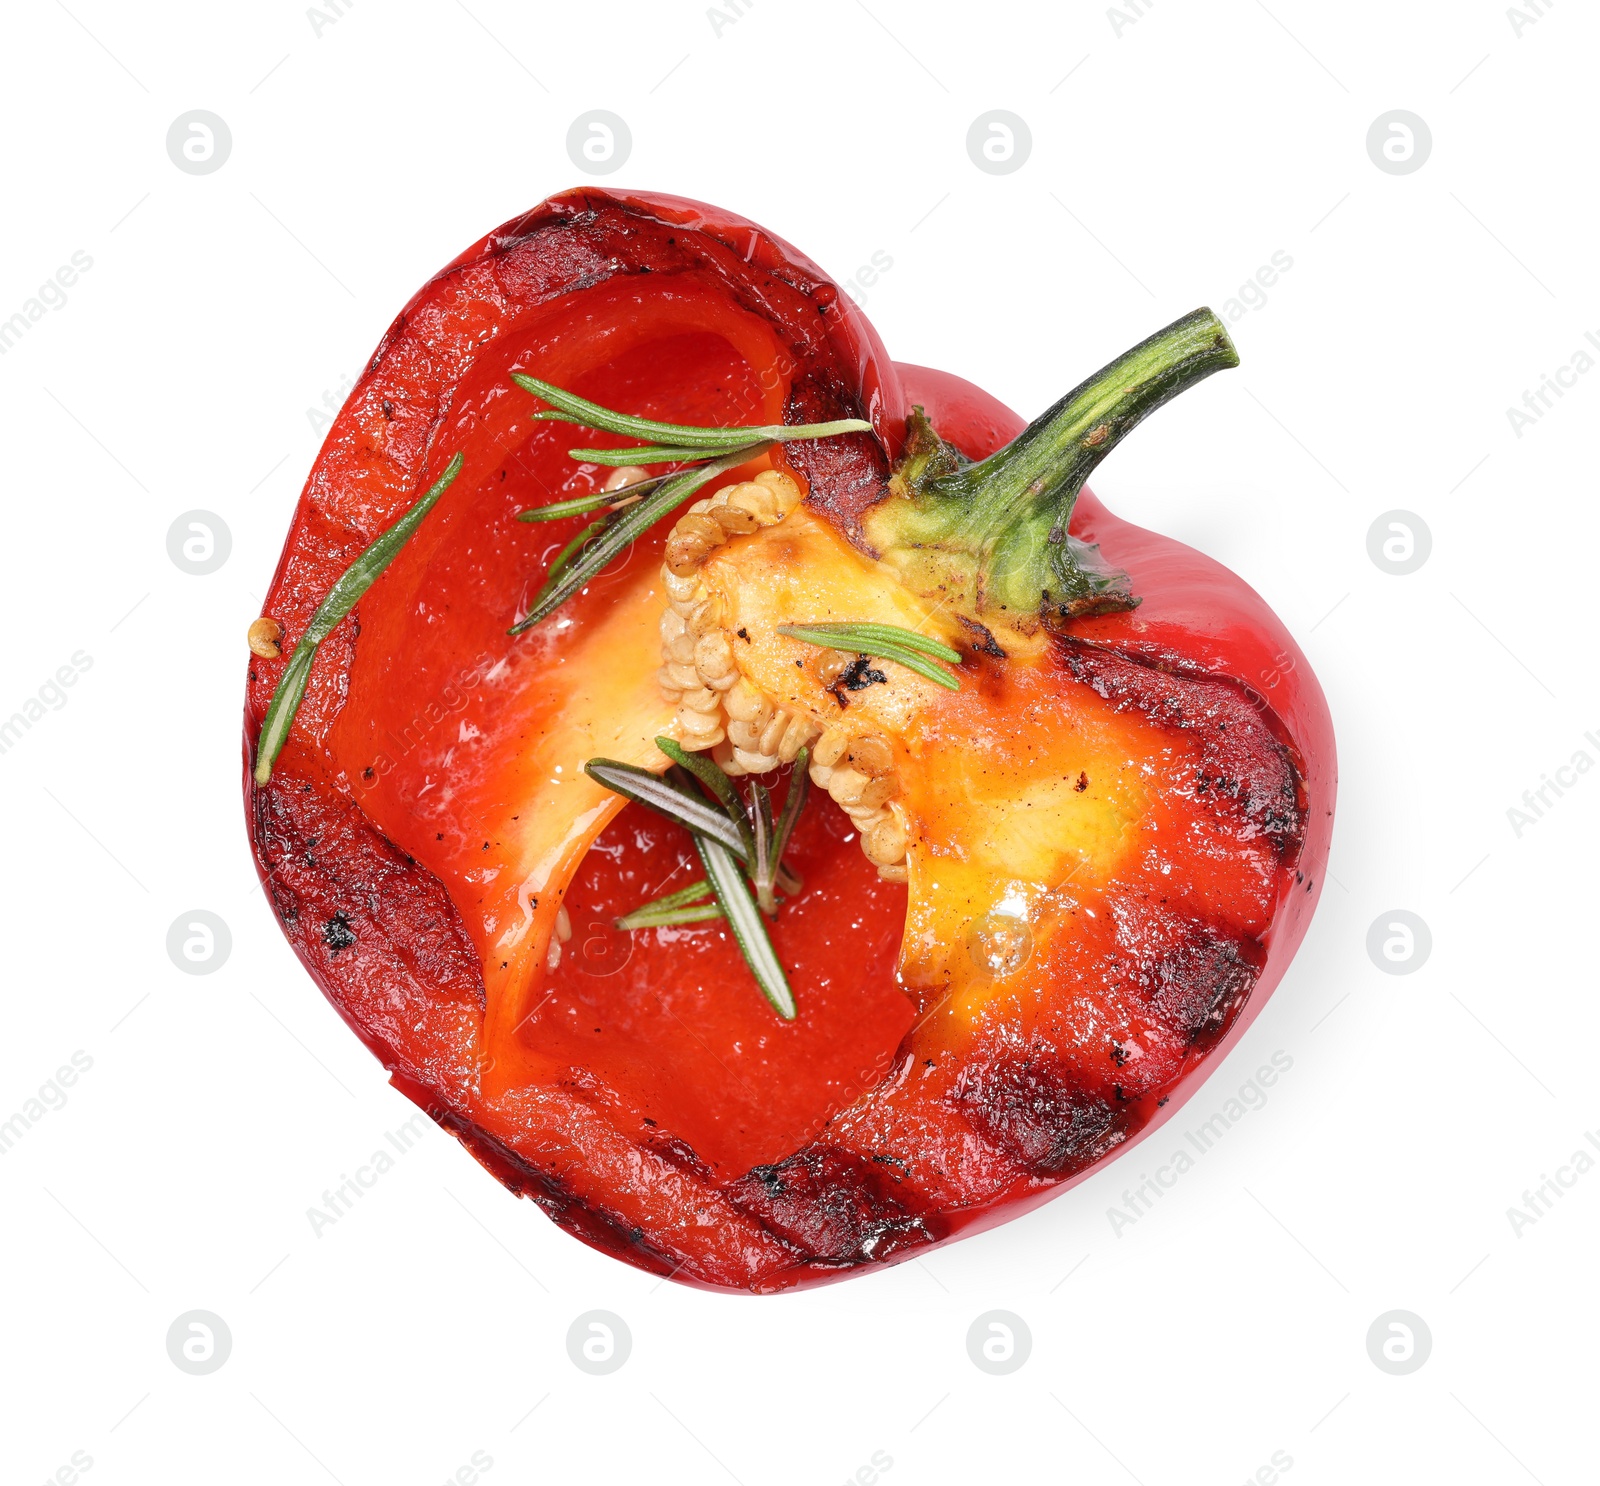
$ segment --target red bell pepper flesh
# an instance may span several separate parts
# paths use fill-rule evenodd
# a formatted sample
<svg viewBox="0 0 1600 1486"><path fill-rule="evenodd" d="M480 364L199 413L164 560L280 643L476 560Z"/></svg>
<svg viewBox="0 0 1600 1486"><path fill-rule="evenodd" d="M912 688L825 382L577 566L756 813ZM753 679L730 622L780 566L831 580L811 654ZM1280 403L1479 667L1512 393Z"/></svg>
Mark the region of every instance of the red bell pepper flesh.
<svg viewBox="0 0 1600 1486"><path fill-rule="evenodd" d="M566 1079L574 1068L639 1112L629 1135L648 1137L646 1118L733 1174L796 1149L825 1111L853 1101L883 1069L911 1017L892 976L905 891L880 882L837 820L807 822L794 862L817 888L774 929L778 950L807 987L807 1014L799 1028L777 1027L731 943L719 932L670 935L660 949L609 928L612 919L687 878L686 838L632 811L590 860L589 899L571 902L579 937L561 972L542 974L543 954L565 879L594 832L583 832L565 864L533 878L539 932L507 948L524 917L518 895L549 842L525 851L521 813L551 786L609 820L623 803L580 773L584 757L628 755L628 744L602 732L542 751L543 722L582 705L566 687L599 686L598 712L626 711L614 688L631 678L629 698L643 690L656 721L638 732L636 763L657 755L651 738L670 729L673 710L656 696L661 530L528 637L507 640L507 622L532 592L531 579L583 518L553 528L516 522L516 511L572 495L571 426L531 421L532 399L509 399L511 455L470 487L471 461L426 541L413 541L362 607L362 633L345 706L329 735L330 749L372 822L448 887L484 965L487 1004L485 1093ZM573 364L573 347L594 354L566 317L541 331L533 365L583 396L676 422L780 422L787 382L777 374L770 337L727 320L725 303L649 297L626 313L634 345L600 364ZM840 922L839 903L880 904L873 955L862 957L856 935ZM617 864L615 890L600 887L606 862ZM746 341L743 358L717 330ZM603 635L600 650L585 649L591 630Z"/></svg>
<svg viewBox="0 0 1600 1486"><path fill-rule="evenodd" d="M564 449L596 437L539 421L505 374L524 368L606 404L677 422L770 422L841 411L794 349L792 322L730 302L723 285L683 273L668 281L619 276L507 311L509 228L464 255L407 310L340 419L313 474L267 607L293 635L341 566L458 446L468 455L462 477L389 571L329 643L272 785L253 799L258 862L293 941L335 1003L410 1092L505 1179L590 1243L693 1283L763 1290L810 1282L1008 1217L1079 1179L1104 1155L1161 1124L1259 1010L1310 921L1331 826L1334 745L1322 695L1293 642L1261 600L1226 569L1180 545L1116 520L1084 492L1071 528L1133 574L1139 610L1074 622L1056 683L1110 729L1148 727L1152 709L1183 712L1166 743L1174 771L1153 824L1187 836L1184 913L1161 903L1162 862L1149 852L1072 936L1054 938L1036 972L1042 985L1089 987L959 1018L892 978L907 894L878 880L827 800L807 811L792 857L808 888L780 917L773 936L802 998L795 1025L774 1020L718 925L627 937L609 921L694 871L682 834L632 809L604 829L566 891L576 933L557 972L498 985L493 950L515 904L514 816L527 791L526 732L561 665L645 592L658 563L659 534L529 638L503 634L570 530L515 523L516 510L583 492ZM867 326L799 256L747 225L671 199L629 198L630 210L692 225L756 262L797 264L832 306L827 345L892 444L908 402L921 402L943 437L979 458L1021 431L1023 421L965 382L886 362ZM1216 803L1187 800L1177 781L1205 775L1268 788L1293 757L1305 835L1281 861L1239 806L1231 849L1206 850ZM817 448L798 458L818 504L846 531L879 487L849 450ZM1107 970L1132 943L1163 969L1158 1005ZM1118 1069L1104 1061L1108 1019L1140 1054ZM1027 1055L1032 1032L1091 1057L1040 1060ZM257 663L250 705L257 722L275 676ZM568 208L614 199L573 193Z"/></svg>

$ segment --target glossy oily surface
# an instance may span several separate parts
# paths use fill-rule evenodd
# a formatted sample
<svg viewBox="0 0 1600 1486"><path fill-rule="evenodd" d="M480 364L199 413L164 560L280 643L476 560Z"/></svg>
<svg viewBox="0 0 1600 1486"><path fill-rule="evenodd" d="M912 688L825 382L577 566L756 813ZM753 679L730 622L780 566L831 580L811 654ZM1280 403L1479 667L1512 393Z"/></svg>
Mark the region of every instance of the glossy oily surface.
<svg viewBox="0 0 1600 1486"><path fill-rule="evenodd" d="M247 802L256 857L289 938L332 1000L412 1095L502 1179L588 1243L689 1283L763 1291L847 1274L1015 1214L1069 1184L1170 1115L1280 977L1314 904L1332 809L1332 738L1319 691L1282 626L1241 581L1193 551L1118 521L1085 492L1071 526L1130 572L1143 605L1034 636L979 637L924 599L896 589L859 546L861 513L878 500L912 400L969 456L989 454L1022 426L1016 416L957 379L889 363L867 323L807 260L751 225L688 202L583 192L556 199L476 245L422 291L385 340L314 469L267 604L292 640L333 576L459 448L466 468L413 541L327 644L273 780ZM700 872L685 835L588 781L581 764L596 754L648 763L675 714L659 692L662 527L528 636L505 634L582 518L544 526L516 522L518 510L592 490L606 472L572 464L567 447L618 441L530 418L537 405L508 381L523 369L608 405L670 421L732 424L868 415L878 430L786 449L807 501L780 524L720 547L705 573L741 606L740 672L817 720L890 741L910 883L881 881L840 808L815 787L793 849L804 887L772 929L800 1010L792 1024L772 1016L720 922L623 934L613 918ZM883 680L844 695L815 671L815 650L775 633L779 622L876 619L934 633L961 652L959 693L886 665ZM246 715L251 737L282 663L255 661ZM550 969L550 942L563 904L573 932Z"/></svg>

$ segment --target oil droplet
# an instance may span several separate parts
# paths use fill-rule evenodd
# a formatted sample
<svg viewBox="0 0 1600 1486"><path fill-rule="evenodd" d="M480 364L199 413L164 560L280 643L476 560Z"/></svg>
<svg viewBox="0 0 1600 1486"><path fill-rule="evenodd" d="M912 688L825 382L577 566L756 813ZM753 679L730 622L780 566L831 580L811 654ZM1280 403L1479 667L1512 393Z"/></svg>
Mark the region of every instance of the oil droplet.
<svg viewBox="0 0 1600 1486"><path fill-rule="evenodd" d="M1026 964L1032 953L1033 937L1027 918L1010 905L1004 903L973 924L968 935L968 953L974 964L981 970L992 976L1001 977L1013 974Z"/></svg>

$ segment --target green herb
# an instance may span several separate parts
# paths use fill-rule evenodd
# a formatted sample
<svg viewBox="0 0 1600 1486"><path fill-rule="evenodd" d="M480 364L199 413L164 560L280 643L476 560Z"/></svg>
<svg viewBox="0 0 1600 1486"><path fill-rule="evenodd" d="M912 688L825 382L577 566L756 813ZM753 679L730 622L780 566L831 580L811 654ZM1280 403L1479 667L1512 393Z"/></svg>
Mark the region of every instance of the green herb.
<svg viewBox="0 0 1600 1486"><path fill-rule="evenodd" d="M686 446L638 445L616 449L574 448L568 450L569 457L577 461L606 466L623 467L634 465L643 466L666 463L694 462L706 459L709 450L703 446Z"/></svg>
<svg viewBox="0 0 1600 1486"><path fill-rule="evenodd" d="M457 452L434 485L389 528L362 551L330 589L309 622L283 672L270 703L257 741L254 777L257 784L265 786L306 691L318 647L364 595L413 534L462 469L463 455Z"/></svg>
<svg viewBox="0 0 1600 1486"><path fill-rule="evenodd" d="M669 927L724 917L720 904L702 902L713 895L709 882L701 879L678 891L664 895L615 920L615 927L628 931L650 928Z"/></svg>
<svg viewBox="0 0 1600 1486"><path fill-rule="evenodd" d="M754 868L756 859L754 835L750 818L729 777L706 754L687 751L669 736L657 736L655 742L658 749L680 768L693 775L718 801L740 831L744 846L741 859Z"/></svg>
<svg viewBox="0 0 1600 1486"><path fill-rule="evenodd" d="M761 991L781 1018L792 1021L797 1016L794 998L782 965L778 958L760 910L747 889L737 859L717 841L697 835L694 842L717 900L739 947Z"/></svg>
<svg viewBox="0 0 1600 1486"><path fill-rule="evenodd" d="M645 905L616 922L620 928L633 929L725 918L763 994L785 1020L795 1017L793 997L762 918L775 916L779 906L778 889L793 897L803 885L782 858L807 797L807 751L798 754L781 817L774 821L769 791L752 780L752 803L747 806L724 773L707 756L685 750L674 740L662 735L655 743L673 765L664 776L612 760L594 759L583 765L587 773L607 788L689 829L706 871L706 881ZM716 904L688 907L709 890L716 897ZM756 891L753 902L742 878L748 876ZM696 788L696 781L714 797L709 799Z"/></svg>
<svg viewBox="0 0 1600 1486"><path fill-rule="evenodd" d="M730 779L706 754L689 752L668 736L657 736L655 745L677 765L690 773L715 796L739 828L746 848L740 859L747 863L762 911L772 918L778 909L774 890L780 886L792 896L800 891L801 881L780 859L805 800L808 781L805 770L808 751L802 750L796 761L784 810L784 823L780 830L773 821L770 793L759 781L751 780L752 804L747 808L737 794Z"/></svg>
<svg viewBox="0 0 1600 1486"><path fill-rule="evenodd" d="M752 878L759 905L769 917L775 916L777 909L776 888L781 887L792 895L800 885L782 859L790 837L806 801L809 785L808 771L809 750L801 749L796 757L781 817L774 822L769 791L758 781L752 780L754 855Z"/></svg>
<svg viewBox="0 0 1600 1486"><path fill-rule="evenodd" d="M853 432L872 432L872 423L861 419L846 419L816 424L797 425L729 426L724 427L670 424L625 414L584 399L542 380L520 373L512 373L512 381L547 402L557 411L534 413L536 419L569 422L618 435L657 441L662 444L708 449L727 448L751 442L781 442L822 438ZM606 451L635 453L640 451Z"/></svg>
<svg viewBox="0 0 1600 1486"><path fill-rule="evenodd" d="M950 690L959 690L960 682L941 666L934 664L929 656L958 665L962 658L959 652L925 635L897 626L872 623L827 622L803 625L781 625L776 627L778 633L821 647L850 651L894 662Z"/></svg>
<svg viewBox="0 0 1600 1486"><path fill-rule="evenodd" d="M726 916L718 902L714 901L660 912L649 905L614 921L615 926L621 930L635 931L653 928L669 928L722 919ZM709 895L711 889L707 886L704 891Z"/></svg>
<svg viewBox="0 0 1600 1486"><path fill-rule="evenodd" d="M574 460L609 466L687 463L696 465L610 492L602 492L520 512L517 519L530 522L550 521L603 509L611 513L608 521L592 524L559 555L525 615L508 632L519 635L551 614L621 555L636 539L710 480L765 452L774 444L873 430L868 420L846 419L814 424L713 427L662 423L609 409L532 376L512 372L513 382L551 405L551 409L534 413L533 418L572 423L621 436L649 440L644 446L614 449L574 448L568 452Z"/></svg>
<svg viewBox="0 0 1600 1486"><path fill-rule="evenodd" d="M564 570L594 541L611 525L613 516L607 515L581 529L576 535L567 542L552 562L546 574L546 586L551 585Z"/></svg>
<svg viewBox="0 0 1600 1486"><path fill-rule="evenodd" d="M764 444L754 444L732 450L712 462L670 475L649 496L622 509L594 535L580 553L557 571L553 569L522 619L508 633L518 635L544 619L584 587L649 528L713 478L748 461L768 446Z"/></svg>
<svg viewBox="0 0 1600 1486"><path fill-rule="evenodd" d="M597 492L590 495L528 509L518 513L517 520L529 523L543 523L600 510L614 510L624 508L664 482L670 475L662 475L639 481L614 490Z"/></svg>
<svg viewBox="0 0 1600 1486"><path fill-rule="evenodd" d="M746 844L747 822L736 822L729 811L707 800L691 783L672 774L661 776L636 766L596 757L583 764L585 772L606 788L632 801L644 805L689 830L696 838L709 837L727 848L742 862L749 863L752 855Z"/></svg>

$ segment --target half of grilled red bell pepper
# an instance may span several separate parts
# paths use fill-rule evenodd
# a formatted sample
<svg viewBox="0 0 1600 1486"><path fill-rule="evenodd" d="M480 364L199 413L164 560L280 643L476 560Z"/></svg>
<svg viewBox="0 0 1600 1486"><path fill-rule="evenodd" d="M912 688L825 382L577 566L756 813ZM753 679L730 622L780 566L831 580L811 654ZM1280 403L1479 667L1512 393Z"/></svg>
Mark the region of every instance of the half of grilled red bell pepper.
<svg viewBox="0 0 1600 1486"><path fill-rule="evenodd" d="M265 784L245 783L256 862L290 941L330 999L407 1092L498 1176L584 1240L642 1267L708 1286L770 1291L889 1261L1011 1216L1061 1190L1170 1116L1261 1007L1306 932L1330 838L1335 783L1332 727L1317 681L1284 626L1244 582L1200 553L1116 519L1080 485L1086 471L1171 392L1233 359L1220 326L1191 316L1075 391L1032 426L959 378L890 361L865 317L818 267L754 223L686 200L582 190L559 195L480 240L428 282L392 325L330 432L300 501L266 605L286 655L252 660L246 703L247 756L297 639L341 572L461 455L460 476L318 655L305 699ZM688 680L658 676L675 593L665 522L537 627L507 634L585 518L528 525L518 512L596 490L609 469L567 455L574 437L510 380L518 372L649 419L702 427L869 419L873 430L771 447L700 492L742 488L767 468L806 496L782 521L733 533L694 569L716 611L698 629L761 706L795 719L831 790L874 750L894 763L875 815L820 799L802 815L787 858L800 882L769 928L795 993L793 1021L772 1015L721 921L629 932L616 919L701 870L685 831L621 800L582 772L596 756L663 768L654 737L683 731ZM777 627L830 619L885 622L934 634L960 656L955 692L870 657L846 677ZM724 709L705 748L737 774L758 769L764 747ZM888 819L870 860L856 834Z"/></svg>

